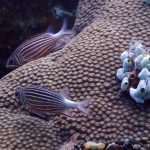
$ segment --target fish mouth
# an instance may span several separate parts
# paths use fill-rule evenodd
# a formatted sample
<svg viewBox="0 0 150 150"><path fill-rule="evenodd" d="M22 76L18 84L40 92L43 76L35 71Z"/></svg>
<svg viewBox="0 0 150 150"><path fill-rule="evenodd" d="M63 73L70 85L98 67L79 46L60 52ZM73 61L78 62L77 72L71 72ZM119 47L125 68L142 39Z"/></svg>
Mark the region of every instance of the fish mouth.
<svg viewBox="0 0 150 150"><path fill-rule="evenodd" d="M7 65L6 63L6 68L9 69L13 69L18 68L14 65Z"/></svg>
<svg viewBox="0 0 150 150"><path fill-rule="evenodd" d="M10 56L7 61L6 64L6 68L10 69L14 69L18 67L18 63L17 65L15 58L14 60L13 56Z"/></svg>

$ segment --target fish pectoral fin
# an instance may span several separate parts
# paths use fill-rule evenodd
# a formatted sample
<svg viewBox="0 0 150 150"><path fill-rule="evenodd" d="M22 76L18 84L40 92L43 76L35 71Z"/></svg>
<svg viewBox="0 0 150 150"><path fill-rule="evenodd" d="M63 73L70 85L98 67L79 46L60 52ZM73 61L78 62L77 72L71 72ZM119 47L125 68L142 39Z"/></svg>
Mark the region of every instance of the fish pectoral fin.
<svg viewBox="0 0 150 150"><path fill-rule="evenodd" d="M67 43L59 40L58 40L53 47L52 53L53 52L55 52L63 48L66 44Z"/></svg>
<svg viewBox="0 0 150 150"><path fill-rule="evenodd" d="M32 113L36 114L38 116L47 120L48 120L52 117L50 115L39 111L32 111Z"/></svg>
<svg viewBox="0 0 150 150"><path fill-rule="evenodd" d="M68 109L66 109L60 112L61 114L70 118L74 119L74 117L70 112Z"/></svg>

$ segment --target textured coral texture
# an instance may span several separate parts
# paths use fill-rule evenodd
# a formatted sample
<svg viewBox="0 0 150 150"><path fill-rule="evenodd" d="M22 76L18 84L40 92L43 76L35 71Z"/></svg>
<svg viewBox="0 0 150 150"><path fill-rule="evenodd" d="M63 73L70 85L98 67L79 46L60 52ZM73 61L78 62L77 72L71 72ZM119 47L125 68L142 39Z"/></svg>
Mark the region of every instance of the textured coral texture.
<svg viewBox="0 0 150 150"><path fill-rule="evenodd" d="M139 142L143 137L150 141L150 109L148 106L143 109L139 108L133 100L128 96L119 94L120 84L116 77L116 71L121 66L120 57L121 52L128 49L129 42L133 37L137 37L142 40L145 46L150 46L150 6L144 3L143 0L112 0L108 1L98 0L84 0L79 2L79 6L77 18L74 29L83 30L62 50L48 56L29 63L13 71L0 80L0 150L18 150L29 149L42 150L49 149L56 150L60 148L60 147L72 133L79 133L78 140L86 140L107 142L116 141L122 141L126 138L132 139L134 141ZM71 100L78 101L91 98L92 102L87 108L92 111L92 116L87 116L75 109L72 112L76 118L75 120L64 118L66 117L52 117L52 120L46 121L30 115L27 111L23 109L15 98L14 93L17 88L29 85L40 85L47 88L51 88L57 91L61 90L65 86L69 86L70 96Z"/></svg>

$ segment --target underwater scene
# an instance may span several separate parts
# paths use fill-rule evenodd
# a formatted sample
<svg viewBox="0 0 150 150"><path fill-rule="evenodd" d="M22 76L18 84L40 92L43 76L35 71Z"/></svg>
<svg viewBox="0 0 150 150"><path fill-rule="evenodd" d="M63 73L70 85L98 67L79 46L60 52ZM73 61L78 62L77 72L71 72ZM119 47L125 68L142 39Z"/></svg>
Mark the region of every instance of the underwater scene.
<svg viewBox="0 0 150 150"><path fill-rule="evenodd" d="M150 0L50 0L0 0L0 150L150 150Z"/></svg>

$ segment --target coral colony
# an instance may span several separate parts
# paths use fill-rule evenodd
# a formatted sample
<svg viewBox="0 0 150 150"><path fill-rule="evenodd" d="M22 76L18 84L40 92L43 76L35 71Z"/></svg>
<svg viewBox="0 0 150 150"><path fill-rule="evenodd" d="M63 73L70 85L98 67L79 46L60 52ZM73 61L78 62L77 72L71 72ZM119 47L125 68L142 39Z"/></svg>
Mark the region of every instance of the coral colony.
<svg viewBox="0 0 150 150"><path fill-rule="evenodd" d="M131 97L138 103L144 103L146 99L147 100L150 99L150 48L144 47L141 43L141 41L135 41L130 43L132 44L129 46L129 50L122 53L120 58L122 63L123 63L123 67L118 69L116 75L118 79L122 81L121 84L121 92L128 91Z"/></svg>

